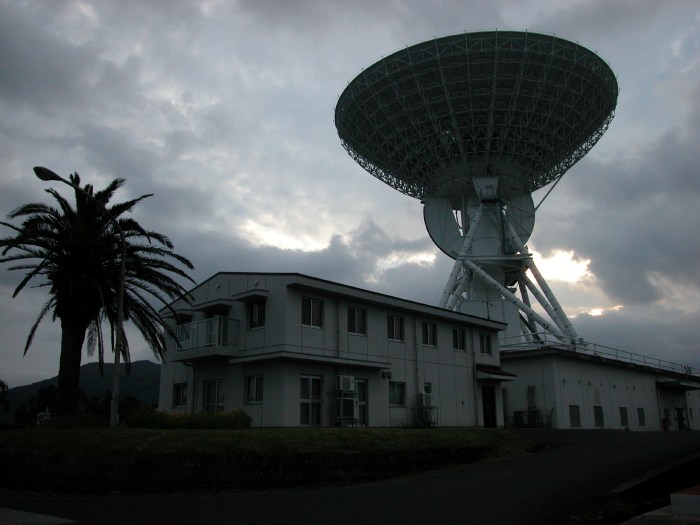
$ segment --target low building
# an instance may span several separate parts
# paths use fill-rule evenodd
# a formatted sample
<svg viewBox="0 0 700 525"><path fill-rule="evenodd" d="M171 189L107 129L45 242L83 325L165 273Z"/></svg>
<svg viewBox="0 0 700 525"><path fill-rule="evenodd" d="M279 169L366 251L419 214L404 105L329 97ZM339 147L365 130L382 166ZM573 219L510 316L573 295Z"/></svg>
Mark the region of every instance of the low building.
<svg viewBox="0 0 700 525"><path fill-rule="evenodd" d="M450 426L503 426L502 382L514 379L513 375L500 369L498 334L506 327L501 323L299 274L263 273L219 273L192 289L189 300L179 299L163 310L176 337L167 337L167 353L161 371L159 409L175 413L208 411L215 412L243 408L253 417L253 426L272 427L316 426L386 426L439 425Z"/></svg>
<svg viewBox="0 0 700 525"><path fill-rule="evenodd" d="M544 426L563 429L577 428L590 429L601 428L639 430L671 430L700 429L700 374L691 368L662 360L600 346L575 347L549 343L537 345L503 345L501 353L502 363L518 377L503 390L504 420L511 426Z"/></svg>

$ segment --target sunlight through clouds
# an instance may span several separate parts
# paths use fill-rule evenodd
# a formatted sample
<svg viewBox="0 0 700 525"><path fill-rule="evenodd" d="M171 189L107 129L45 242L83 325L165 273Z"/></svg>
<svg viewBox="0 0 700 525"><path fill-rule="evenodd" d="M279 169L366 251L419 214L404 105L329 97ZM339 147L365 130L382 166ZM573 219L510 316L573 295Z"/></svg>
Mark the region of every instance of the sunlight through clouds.
<svg viewBox="0 0 700 525"><path fill-rule="evenodd" d="M604 312L613 311L618 311L622 309L623 309L623 305L616 305L616 306L605 308L599 307L601 308L594 308L589 311L588 314L595 317L604 315L606 313Z"/></svg>
<svg viewBox="0 0 700 525"><path fill-rule="evenodd" d="M555 249L546 257L534 250L531 250L535 263L547 281L563 281L571 283L576 283L588 277L594 276L588 269L590 263L590 259L578 259L574 251L567 251Z"/></svg>

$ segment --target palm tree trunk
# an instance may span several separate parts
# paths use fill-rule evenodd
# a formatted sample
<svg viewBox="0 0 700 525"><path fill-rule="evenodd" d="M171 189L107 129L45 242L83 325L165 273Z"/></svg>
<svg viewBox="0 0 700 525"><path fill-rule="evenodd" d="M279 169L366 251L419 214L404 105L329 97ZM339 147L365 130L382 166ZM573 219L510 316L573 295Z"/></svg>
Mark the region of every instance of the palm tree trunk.
<svg viewBox="0 0 700 525"><path fill-rule="evenodd" d="M82 352L82 346L84 341L87 325L73 320L62 320L61 324L62 328L60 363L58 378L57 416L62 417L78 413L80 400L79 387L80 371Z"/></svg>

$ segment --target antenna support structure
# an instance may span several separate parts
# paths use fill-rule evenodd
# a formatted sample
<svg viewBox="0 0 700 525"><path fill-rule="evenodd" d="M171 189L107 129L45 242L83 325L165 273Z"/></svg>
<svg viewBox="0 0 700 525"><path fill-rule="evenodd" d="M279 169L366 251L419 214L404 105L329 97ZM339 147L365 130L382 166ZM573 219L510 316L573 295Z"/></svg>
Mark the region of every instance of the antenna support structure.
<svg viewBox="0 0 700 525"><path fill-rule="evenodd" d="M516 31L467 32L439 38L405 48L376 62L351 81L340 96L335 111L335 124L342 144L351 157L369 173L395 189L422 202L425 226L434 243L455 262L439 301L440 307L507 323L505 338L531 342L546 340L577 344L579 336L537 267L526 244L534 229L536 208L531 193L549 185L551 190L563 175L597 143L613 119L619 89L613 70L597 54L575 43L550 35Z"/></svg>

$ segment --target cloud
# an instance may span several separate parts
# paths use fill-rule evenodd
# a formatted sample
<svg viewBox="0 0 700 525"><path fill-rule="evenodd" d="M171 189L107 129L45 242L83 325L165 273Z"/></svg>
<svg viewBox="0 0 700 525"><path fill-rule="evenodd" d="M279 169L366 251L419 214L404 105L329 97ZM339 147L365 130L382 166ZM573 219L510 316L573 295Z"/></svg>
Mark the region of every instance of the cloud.
<svg viewBox="0 0 700 525"><path fill-rule="evenodd" d="M700 9L695 2L675 1L673 10L654 1L595 2L410 0L403 2L250 2L97 2L77 0L54 3L0 2L0 214L4 216L21 203L49 200L30 168L42 164L64 175L74 171L99 188L116 176L128 179L117 200L153 193L134 213L143 225L169 235L180 253L193 260L198 282L219 271L271 271L304 273L432 304L441 293L453 262L432 245L423 225L421 203L393 190L364 172L341 147L333 122L334 107L342 90L363 68L409 44L462 31L512 27L562 35L597 51L615 70L621 88L616 118L598 145L568 173L540 209L530 246L545 255L562 249L585 261L592 275L576 283L549 280L565 310L575 313L577 330L589 340L652 353L665 344L674 360L693 356L692 333L700 273L696 238L700 120ZM57 371L57 325L48 322L38 335L30 357L19 358L26 333L42 303L42 290L29 290L16 299L9 299L20 275L0 269L0 316L2 376L42 378ZM591 318L583 313L618 305L621 309ZM637 337L638 330L649 335L666 333L669 340ZM139 345L131 342L136 356L151 355Z"/></svg>

